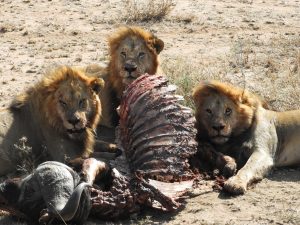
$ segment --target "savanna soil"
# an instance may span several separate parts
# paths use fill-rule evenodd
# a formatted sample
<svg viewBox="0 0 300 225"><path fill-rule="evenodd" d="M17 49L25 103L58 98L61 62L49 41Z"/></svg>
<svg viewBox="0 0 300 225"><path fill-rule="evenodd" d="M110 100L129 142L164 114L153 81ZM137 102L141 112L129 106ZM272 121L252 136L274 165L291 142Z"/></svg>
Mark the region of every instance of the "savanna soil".
<svg viewBox="0 0 300 225"><path fill-rule="evenodd" d="M218 79L231 82L247 88L263 96L274 110L282 110L300 108L300 0L270 0L266 1L234 0L178 0L170 13L160 21L143 22L139 21L128 23L126 15L130 10L124 1L72 0L0 0L0 107L6 107L13 96L37 81L46 70L54 66L64 64L82 66L93 63L105 63L107 59L107 36L121 25L127 24L141 26L153 32L165 42L165 48L161 55L162 67L173 82L180 86L180 92L186 96L189 104L189 96L191 88L196 81L206 79ZM166 214L148 210L141 215L118 223L219 224L300 224L300 168L277 169L268 177L254 186L244 196L232 197L212 191L212 181L203 182L203 194L187 200L186 208L175 214ZM91 220L86 224L114 223ZM0 224L8 224L7 220L3 219Z"/></svg>

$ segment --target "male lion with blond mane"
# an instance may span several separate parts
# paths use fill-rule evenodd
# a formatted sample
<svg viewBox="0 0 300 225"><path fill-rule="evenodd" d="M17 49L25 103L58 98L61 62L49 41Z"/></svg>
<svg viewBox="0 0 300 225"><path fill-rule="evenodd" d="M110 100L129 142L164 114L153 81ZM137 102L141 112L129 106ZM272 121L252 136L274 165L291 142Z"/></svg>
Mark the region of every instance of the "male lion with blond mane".
<svg viewBox="0 0 300 225"><path fill-rule="evenodd" d="M263 102L255 95L245 90L221 82L214 81L200 84L194 89L193 98L196 108L196 126L198 130L197 138L201 146L200 151L203 150L205 155L209 155L208 151L211 150L211 154L215 164L220 170L231 176L235 173L235 169L238 168L237 174L229 178L224 185L224 189L229 192L235 194L243 194L251 182L262 179L275 166L286 166L295 165L300 163L300 110L281 112L277 112L266 109Z"/></svg>
<svg viewBox="0 0 300 225"><path fill-rule="evenodd" d="M114 127L118 122L118 117L115 109L119 106L121 96L127 85L140 76L146 73L151 74L155 74L159 68L158 54L164 49L164 42L155 36L153 34L138 27L121 27L109 37L109 50L110 60L107 68L103 68L96 65L91 65L86 68L86 72L97 75L103 78L105 82L104 90L100 94L100 98L103 106L102 116L100 124L109 127Z"/></svg>
<svg viewBox="0 0 300 225"><path fill-rule="evenodd" d="M27 140L27 144L31 149L31 153L37 161L52 160L63 162L67 159L73 159L79 157L87 157L93 152L94 142L94 131L98 123L101 112L101 104L98 96L100 89L104 86L104 81L100 78L86 76L83 72L67 67L60 67L47 75L38 83L14 99L11 105L8 109L0 111L0 176L12 172L16 171L16 168L22 160L20 150L16 145L24 136ZM38 158L42 155L43 148L46 150L47 158L43 159Z"/></svg>

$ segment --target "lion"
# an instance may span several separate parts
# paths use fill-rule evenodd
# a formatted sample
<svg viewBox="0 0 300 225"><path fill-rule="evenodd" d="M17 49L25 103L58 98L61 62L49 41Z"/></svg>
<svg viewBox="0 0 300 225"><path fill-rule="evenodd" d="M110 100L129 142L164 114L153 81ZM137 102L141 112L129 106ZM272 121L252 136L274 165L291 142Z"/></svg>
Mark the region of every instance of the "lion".
<svg viewBox="0 0 300 225"><path fill-rule="evenodd" d="M100 124L107 127L116 127L119 118L115 109L119 106L122 94L126 87L130 83L140 76L146 73L150 74L163 73L159 66L158 54L164 49L164 42L155 36L153 34L138 27L126 27L128 26L120 28L108 38L109 46L109 51L110 59L107 68L95 65L91 65L86 68L85 72L96 75L104 79L106 85L99 95L103 106Z"/></svg>
<svg viewBox="0 0 300 225"><path fill-rule="evenodd" d="M22 160L20 156L22 149L16 147L16 143L25 136L26 138L26 144L30 149L30 153L39 161L44 161L39 158L45 155L46 159L62 162L79 157L87 157L91 155L95 146L95 131L99 121L101 113L101 105L99 97L99 93L104 85L103 79L95 77L90 77L79 71L66 66L62 66L50 72L38 83L15 98L7 109L0 112L0 176L12 172L16 171L16 167L20 164Z"/></svg>
<svg viewBox="0 0 300 225"><path fill-rule="evenodd" d="M224 183L224 189L233 194L242 194L246 192L248 186L253 182L263 179L271 170L274 167L288 166L300 164L300 110L282 112L278 112L267 109L264 102L257 96L250 92L223 82L212 81L211 82L201 83L195 88L192 94L196 109L196 127L198 131L197 138L199 142L200 150L204 149L203 155L210 155L214 161L213 163L222 171L227 173L231 177ZM236 168L238 170L235 175Z"/></svg>

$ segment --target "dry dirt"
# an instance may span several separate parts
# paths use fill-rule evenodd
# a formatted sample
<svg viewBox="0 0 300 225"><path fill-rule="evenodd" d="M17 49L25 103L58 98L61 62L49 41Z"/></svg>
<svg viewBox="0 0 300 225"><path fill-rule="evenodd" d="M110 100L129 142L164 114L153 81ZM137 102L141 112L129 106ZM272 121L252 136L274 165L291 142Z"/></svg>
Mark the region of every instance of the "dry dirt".
<svg viewBox="0 0 300 225"><path fill-rule="evenodd" d="M188 97L188 91L198 79L220 79L238 84L258 93L268 101L273 109L280 110L300 108L300 0L178 0L170 13L160 21L130 23L151 31L164 40L165 48L161 55L162 66L173 81L181 87L182 93ZM56 65L66 64L79 66L95 63L103 63L107 58L107 48L106 37L119 26L126 24L126 13L130 10L124 1L110 0L0 0L0 107L7 106L12 97L38 80L46 70ZM259 183L243 196L231 197L212 191L208 181L207 186L208 191L199 196L187 200L186 208L175 214L165 214L150 210L130 220L111 222L91 221L86 224L112 223L195 224L300 224L300 168L276 169L273 174ZM0 224L8 224L7 220L3 219Z"/></svg>

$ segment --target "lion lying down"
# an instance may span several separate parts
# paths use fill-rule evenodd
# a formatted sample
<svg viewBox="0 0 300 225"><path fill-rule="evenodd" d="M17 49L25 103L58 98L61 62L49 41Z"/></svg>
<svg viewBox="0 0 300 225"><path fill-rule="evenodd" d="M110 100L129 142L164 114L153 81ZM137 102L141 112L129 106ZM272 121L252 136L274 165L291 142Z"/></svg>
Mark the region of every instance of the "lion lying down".
<svg viewBox="0 0 300 225"><path fill-rule="evenodd" d="M89 77L82 72L78 70L67 67L60 67L47 75L38 83L16 98L8 109L0 111L0 176L16 171L17 166L21 163L22 159L20 151L15 144L23 137L27 137L27 143L31 149L30 153L36 161L36 165L40 162L47 160L52 160L64 162L68 159L73 159L79 157L88 157L93 151L95 140L94 135L101 113L101 106L98 94L104 83L101 78ZM41 158L44 151L47 157Z"/></svg>
<svg viewBox="0 0 300 225"><path fill-rule="evenodd" d="M225 182L224 187L226 191L236 194L243 194L246 190L248 185L255 180L259 180L266 176L273 166L286 166L300 164L300 110L282 112L278 112L267 110L262 101L255 95L245 90L221 82L213 81L199 84L194 90L193 97L196 108L196 126L198 130L197 140L201 143L203 155L211 155L216 166L224 173L230 176L235 173L236 167L240 170Z"/></svg>

